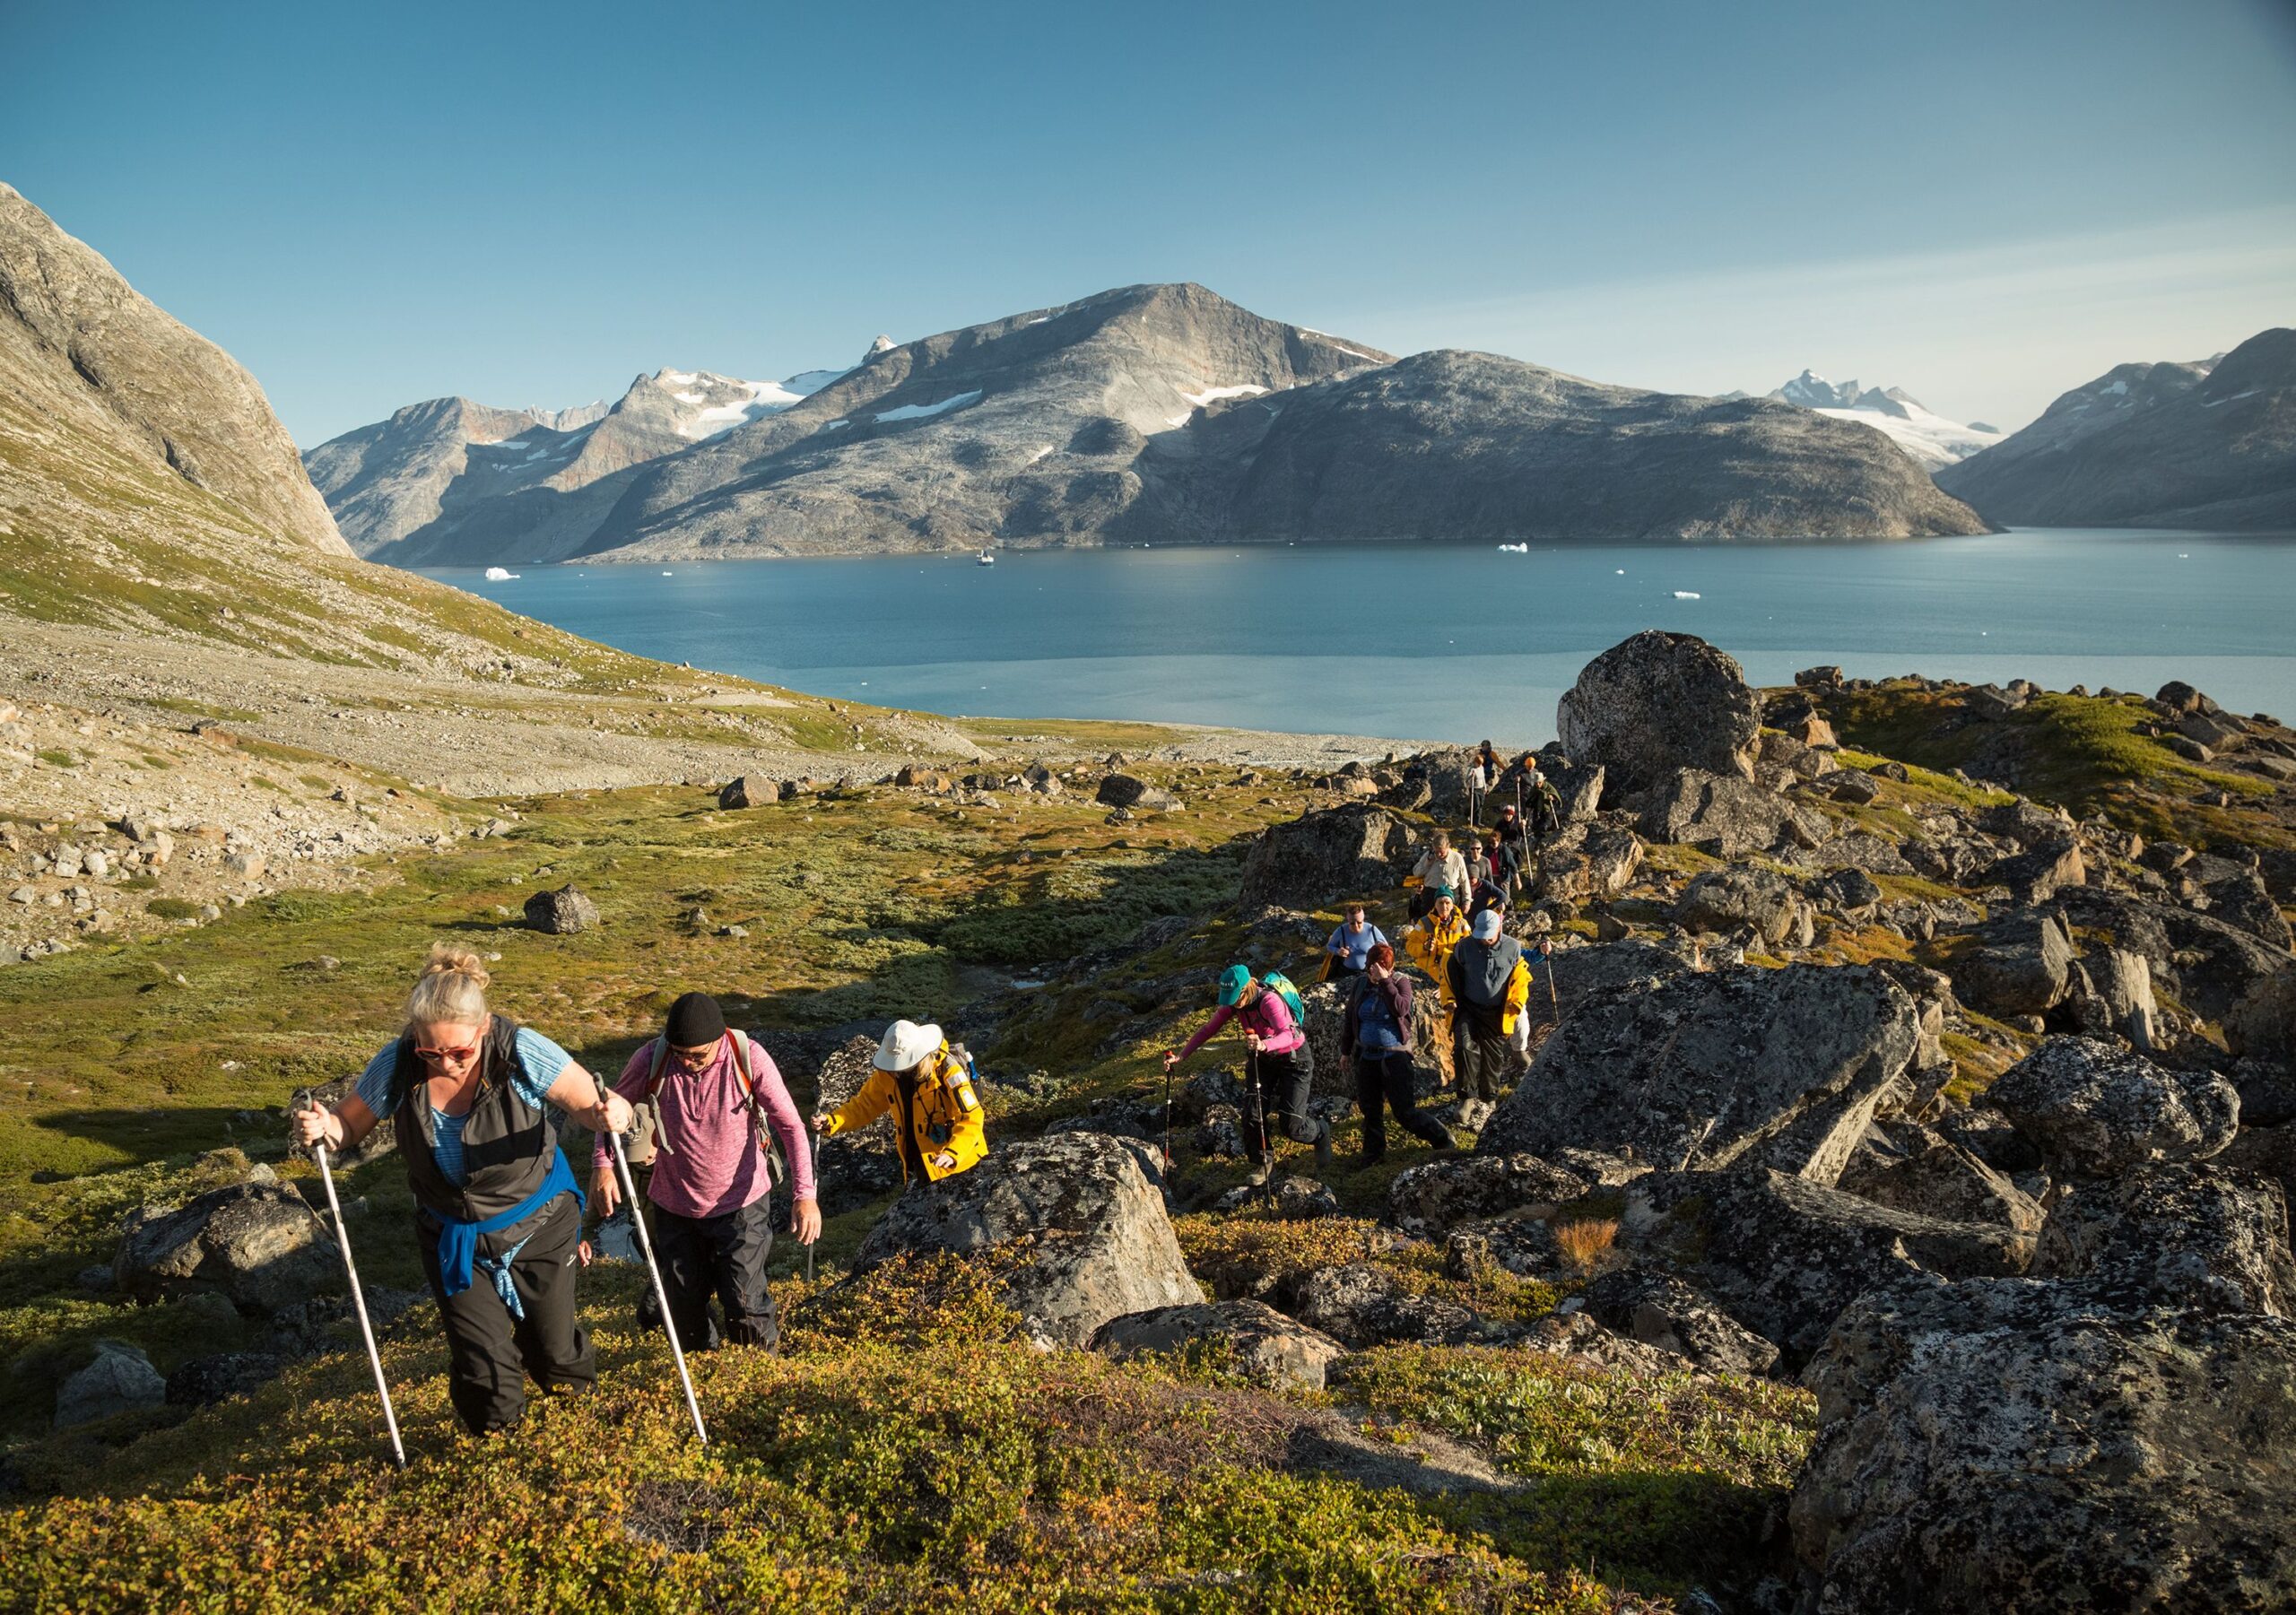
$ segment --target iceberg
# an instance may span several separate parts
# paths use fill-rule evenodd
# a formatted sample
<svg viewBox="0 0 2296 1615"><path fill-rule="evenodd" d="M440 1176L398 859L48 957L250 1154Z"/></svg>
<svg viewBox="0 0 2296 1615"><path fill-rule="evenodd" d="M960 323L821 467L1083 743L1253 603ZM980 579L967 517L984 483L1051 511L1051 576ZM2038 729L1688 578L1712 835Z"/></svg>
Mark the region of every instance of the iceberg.
<svg viewBox="0 0 2296 1615"><path fill-rule="evenodd" d="M499 581L514 580L519 577L521 574L514 573L502 566L489 566L485 570L484 577L487 581Z"/></svg>

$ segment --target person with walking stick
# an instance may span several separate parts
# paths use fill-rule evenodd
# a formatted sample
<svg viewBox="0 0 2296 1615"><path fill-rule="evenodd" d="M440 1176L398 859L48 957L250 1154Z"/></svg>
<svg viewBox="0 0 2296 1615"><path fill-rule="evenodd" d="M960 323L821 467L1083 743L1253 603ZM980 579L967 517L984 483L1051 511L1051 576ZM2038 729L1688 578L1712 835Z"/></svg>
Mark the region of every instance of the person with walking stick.
<svg viewBox="0 0 2296 1615"><path fill-rule="evenodd" d="M910 1192L971 1168L988 1153L983 1116L969 1064L953 1055L938 1025L894 1021L881 1039L870 1076L842 1107L813 1116L813 1125L819 1137L827 1138L871 1123L890 1111L905 1184Z"/></svg>
<svg viewBox="0 0 2296 1615"><path fill-rule="evenodd" d="M1328 1168L1332 1159L1330 1123L1309 1114L1315 1067L1312 1047L1307 1040L1296 989L1278 972L1256 979L1248 967L1235 963L1220 977L1214 1014L1181 1048L1167 1050L1162 1059L1169 1073L1233 1020L1239 1024L1244 1037L1252 1086L1251 1113L1246 1116L1247 1140L1264 1182L1272 1170L1269 1138L1270 1105L1278 1128L1296 1142L1313 1143L1318 1168Z"/></svg>
<svg viewBox="0 0 2296 1615"><path fill-rule="evenodd" d="M409 998L403 1033L369 1062L353 1091L331 1110L306 1105L291 1116L296 1143L337 1150L356 1146L380 1120L391 1119L417 1207L418 1247L449 1346L449 1399L465 1428L479 1435L509 1428L524 1414L527 1377L552 1394L587 1393L596 1382L590 1341L573 1314L583 1197L549 1120L551 1107L575 1114L595 1130L618 1132L631 1123L631 1108L548 1038L490 1012L490 975L476 954L442 944L434 947Z"/></svg>

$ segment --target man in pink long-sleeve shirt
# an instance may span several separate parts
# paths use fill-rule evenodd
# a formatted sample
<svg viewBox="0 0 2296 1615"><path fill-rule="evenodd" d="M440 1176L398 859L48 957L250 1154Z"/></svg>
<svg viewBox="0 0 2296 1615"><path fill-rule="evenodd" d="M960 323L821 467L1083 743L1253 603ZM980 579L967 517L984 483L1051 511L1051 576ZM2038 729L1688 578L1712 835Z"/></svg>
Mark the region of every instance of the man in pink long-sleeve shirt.
<svg viewBox="0 0 2296 1615"><path fill-rule="evenodd" d="M663 1037L637 1049L614 1087L633 1103L651 1093L658 1116L654 1170L645 1195L653 1203L652 1237L678 1339L698 1344L714 1336L707 1304L713 1289L725 1309L726 1339L771 1349L778 1344L778 1322L763 1270L772 1245L770 1167L753 1117L761 1113L789 1165L795 1206L791 1229L802 1245L817 1240L821 1228L812 1157L802 1120L773 1062L758 1043L726 1028L721 1007L709 995L690 992L673 1003ZM594 1187L603 1213L610 1216L620 1195L604 1137L594 1158Z"/></svg>

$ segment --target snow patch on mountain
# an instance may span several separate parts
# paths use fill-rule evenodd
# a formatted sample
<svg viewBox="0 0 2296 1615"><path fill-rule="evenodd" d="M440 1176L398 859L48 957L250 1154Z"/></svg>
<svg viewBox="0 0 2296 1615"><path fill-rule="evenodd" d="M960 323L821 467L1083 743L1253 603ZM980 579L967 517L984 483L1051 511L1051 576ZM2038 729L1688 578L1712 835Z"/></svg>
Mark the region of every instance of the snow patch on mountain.
<svg viewBox="0 0 2296 1615"><path fill-rule="evenodd" d="M1885 433L1926 469L1933 471L1964 459L2002 440L2003 435L1991 428L1957 422L1931 412L1901 387L1864 388L1854 378L1837 386L1806 367L1799 375L1767 395L1770 399L1796 405L1828 416L1873 427Z"/></svg>
<svg viewBox="0 0 2296 1615"><path fill-rule="evenodd" d="M1257 395L1266 393L1268 388L1249 383L1232 386L1207 386L1202 393L1191 394L1176 386L1175 391L1193 406L1202 408L1215 401L1228 398Z"/></svg>
<svg viewBox="0 0 2296 1615"><path fill-rule="evenodd" d="M874 418L880 424L903 421L928 418L966 407L978 402L983 395L980 390L976 389L958 394L933 404L900 406L891 410L876 413Z"/></svg>

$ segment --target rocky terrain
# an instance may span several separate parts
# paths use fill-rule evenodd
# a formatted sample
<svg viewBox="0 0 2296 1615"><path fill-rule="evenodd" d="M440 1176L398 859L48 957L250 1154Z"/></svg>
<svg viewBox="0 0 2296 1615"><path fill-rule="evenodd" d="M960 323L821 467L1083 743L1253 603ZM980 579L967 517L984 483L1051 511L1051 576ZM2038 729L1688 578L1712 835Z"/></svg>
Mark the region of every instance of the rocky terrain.
<svg viewBox="0 0 2296 1615"><path fill-rule="evenodd" d="M2057 398L2039 420L1995 447L1938 473L1938 484L1997 524L2261 529L2296 528L2296 330L2278 328L2260 333L2223 355L2193 362L2124 364Z"/></svg>
<svg viewBox="0 0 2296 1615"><path fill-rule="evenodd" d="M1262 318L1194 284L1126 288L901 345L880 344L857 366L775 414L602 479L586 480L575 441L529 430L515 439L519 471L496 471L497 454L463 462L433 520L377 554L396 563L511 564L574 556L624 560L1046 545L1336 539L1894 537L1981 531L1984 525L1889 442L1811 412L1760 401L1685 398L1598 385L1497 356L1441 351L1399 360L1362 344ZM363 475L429 487L445 459L394 426L337 440L361 446ZM355 531L368 520L347 483L331 496ZM323 487L336 487L331 444L311 456Z"/></svg>

